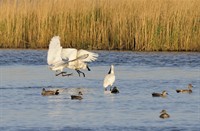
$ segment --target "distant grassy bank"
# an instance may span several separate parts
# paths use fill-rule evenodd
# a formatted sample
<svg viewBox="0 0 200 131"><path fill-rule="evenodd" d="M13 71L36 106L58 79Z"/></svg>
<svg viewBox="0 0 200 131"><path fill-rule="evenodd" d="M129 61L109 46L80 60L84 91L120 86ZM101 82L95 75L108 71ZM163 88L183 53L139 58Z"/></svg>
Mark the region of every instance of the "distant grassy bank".
<svg viewBox="0 0 200 131"><path fill-rule="evenodd" d="M200 0L4 0L0 2L0 48L48 48L49 40L55 35L59 35L61 38L62 47L72 47L88 49L103 50L125 50L148 51L200 51Z"/></svg>

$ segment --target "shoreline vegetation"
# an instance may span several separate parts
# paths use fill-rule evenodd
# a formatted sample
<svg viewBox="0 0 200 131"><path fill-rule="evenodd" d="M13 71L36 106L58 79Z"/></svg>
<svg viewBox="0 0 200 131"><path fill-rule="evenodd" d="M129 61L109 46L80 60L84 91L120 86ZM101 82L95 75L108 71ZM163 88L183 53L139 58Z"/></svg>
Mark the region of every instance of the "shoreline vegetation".
<svg viewBox="0 0 200 131"><path fill-rule="evenodd" d="M143 51L200 51L200 0L47 0L2 0L0 3L0 48L11 48L40 49L47 48L52 37L56 35L59 35L61 39L61 45L64 47L94 50L120 50Z"/></svg>

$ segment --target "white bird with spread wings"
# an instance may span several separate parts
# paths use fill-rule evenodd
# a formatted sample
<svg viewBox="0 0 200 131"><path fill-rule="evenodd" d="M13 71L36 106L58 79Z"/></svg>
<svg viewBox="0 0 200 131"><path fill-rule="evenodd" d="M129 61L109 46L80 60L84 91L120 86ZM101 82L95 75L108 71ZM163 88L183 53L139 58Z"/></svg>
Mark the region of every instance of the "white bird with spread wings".
<svg viewBox="0 0 200 131"><path fill-rule="evenodd" d="M56 71L56 72L59 71L61 72L55 75L57 76L61 74L63 75L61 76L68 76L72 74L67 74L67 72L64 72L64 68L67 68L76 70L79 75L79 77L82 73L85 78L85 74L81 71L79 70L84 69L88 69L88 71L90 71L90 67L89 69L87 62L91 62L96 60L98 56L98 54L96 53L90 52L82 49L78 50L74 48L62 48L62 46L60 44L60 37L58 36L54 36L51 40L49 46L49 48L47 56L47 62L50 67L50 69Z"/></svg>

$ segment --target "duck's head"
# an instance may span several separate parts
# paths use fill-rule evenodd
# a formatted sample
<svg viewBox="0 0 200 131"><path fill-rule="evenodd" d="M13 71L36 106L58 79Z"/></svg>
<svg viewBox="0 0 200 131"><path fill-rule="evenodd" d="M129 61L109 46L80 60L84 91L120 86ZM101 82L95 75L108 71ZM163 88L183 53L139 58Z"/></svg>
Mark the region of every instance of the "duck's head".
<svg viewBox="0 0 200 131"><path fill-rule="evenodd" d="M159 113L161 114L166 113L166 110L163 110Z"/></svg>
<svg viewBox="0 0 200 131"><path fill-rule="evenodd" d="M188 84L188 88L191 89L192 89L193 85L192 84Z"/></svg>
<svg viewBox="0 0 200 131"><path fill-rule="evenodd" d="M164 96L169 94L164 90L162 93L163 96L164 94Z"/></svg>
<svg viewBox="0 0 200 131"><path fill-rule="evenodd" d="M80 92L79 90L78 95L83 95L81 91Z"/></svg>
<svg viewBox="0 0 200 131"><path fill-rule="evenodd" d="M59 94L59 90L57 89L55 93L55 95L58 95Z"/></svg>

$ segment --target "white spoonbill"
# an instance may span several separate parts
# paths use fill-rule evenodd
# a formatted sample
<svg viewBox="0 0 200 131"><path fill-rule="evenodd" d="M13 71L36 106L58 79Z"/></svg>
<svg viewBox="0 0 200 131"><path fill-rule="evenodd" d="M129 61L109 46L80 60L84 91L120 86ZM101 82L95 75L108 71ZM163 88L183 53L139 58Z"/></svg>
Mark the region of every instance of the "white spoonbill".
<svg viewBox="0 0 200 131"><path fill-rule="evenodd" d="M60 44L60 37L58 36L54 36L51 40L49 46L49 48L47 58L47 62L50 67L50 69L55 71L59 71L61 72L55 75L57 76L61 74L63 75L61 76L68 76L72 74L68 74L65 72L63 72L64 68L67 68L76 70L80 77L80 73L82 73L85 78L85 74L79 70L82 69L86 69L90 70L86 62L89 62L97 60L98 54L94 53L84 50L78 50L74 48L64 48L64 50Z"/></svg>
<svg viewBox="0 0 200 131"><path fill-rule="evenodd" d="M105 90L106 91L107 91L107 87L110 86L110 91L113 84L115 81L114 67L114 65L111 65L110 69L107 75L105 76L103 85Z"/></svg>
<svg viewBox="0 0 200 131"><path fill-rule="evenodd" d="M79 75L79 77L81 73L85 78L85 76L84 72L80 71L82 69L88 69L86 70L90 71L90 69L87 63L85 62L91 62L96 60L98 56L98 54L84 50L82 49L78 50L74 48L64 48L62 51L62 57L67 58L72 62L70 62L68 63L67 68L76 70ZM78 59L76 60L74 62L74 59ZM87 54L87 58L86 56Z"/></svg>

